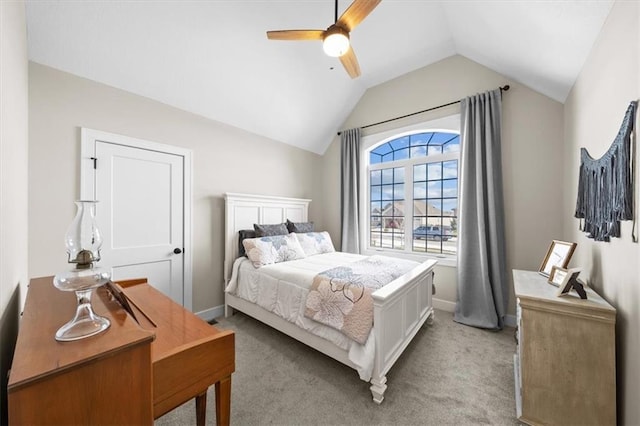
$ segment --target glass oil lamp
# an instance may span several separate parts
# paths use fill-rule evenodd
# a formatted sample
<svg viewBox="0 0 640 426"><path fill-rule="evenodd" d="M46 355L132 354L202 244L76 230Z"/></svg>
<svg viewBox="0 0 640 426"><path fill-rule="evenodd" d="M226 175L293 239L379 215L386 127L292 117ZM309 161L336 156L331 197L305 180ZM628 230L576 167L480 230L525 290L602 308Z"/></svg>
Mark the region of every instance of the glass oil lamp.
<svg viewBox="0 0 640 426"><path fill-rule="evenodd" d="M75 201L77 212L65 235L65 243L68 254L68 262L74 265L74 269L57 274L54 278L53 283L56 288L63 291L74 291L77 299L77 304L75 316L58 330L55 335L57 341L74 341L98 334L108 329L111 322L106 318L95 314L91 305L91 297L94 289L107 283L110 279L110 273L107 269L95 266L100 259L100 248L102 244L102 238L95 221L95 209L97 201L89 200Z"/></svg>

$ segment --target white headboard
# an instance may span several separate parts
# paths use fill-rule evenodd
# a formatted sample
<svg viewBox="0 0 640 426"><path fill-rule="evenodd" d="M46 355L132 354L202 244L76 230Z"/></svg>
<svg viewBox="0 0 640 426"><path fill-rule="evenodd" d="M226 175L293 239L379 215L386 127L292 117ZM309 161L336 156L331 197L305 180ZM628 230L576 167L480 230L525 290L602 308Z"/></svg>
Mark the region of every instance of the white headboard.
<svg viewBox="0 0 640 426"><path fill-rule="evenodd" d="M232 264L238 256L238 245L239 231L245 229L253 229L253 224L270 224L283 223L288 219L294 222L308 222L308 206L311 200L270 196L230 193L225 193L225 249L224 274L225 284L230 280Z"/></svg>

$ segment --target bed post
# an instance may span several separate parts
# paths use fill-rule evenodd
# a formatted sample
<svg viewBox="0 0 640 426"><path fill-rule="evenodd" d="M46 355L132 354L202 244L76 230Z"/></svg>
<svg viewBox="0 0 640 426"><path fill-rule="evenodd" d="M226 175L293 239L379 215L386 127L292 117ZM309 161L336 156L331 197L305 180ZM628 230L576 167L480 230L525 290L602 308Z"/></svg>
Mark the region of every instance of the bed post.
<svg viewBox="0 0 640 426"><path fill-rule="evenodd" d="M386 376L380 376L378 377L373 377L370 382L371 384L370 389L373 397L373 401L377 404L381 404L384 399L384 394L387 388L386 382L387 380Z"/></svg>
<svg viewBox="0 0 640 426"><path fill-rule="evenodd" d="M375 403L380 404L383 400L387 381L386 374L426 321L433 321L432 291L433 285L433 270L436 260L427 260L410 272L377 290L372 295L374 307L374 324L384 324L383 328L374 326L373 330L375 341L375 359L370 389Z"/></svg>
<svg viewBox="0 0 640 426"><path fill-rule="evenodd" d="M431 326L434 324L435 316L435 312L433 309L430 314L427 318L426 323L427 325Z"/></svg>
<svg viewBox="0 0 640 426"><path fill-rule="evenodd" d="M228 318L234 314L234 309L225 302L224 311L225 318Z"/></svg>

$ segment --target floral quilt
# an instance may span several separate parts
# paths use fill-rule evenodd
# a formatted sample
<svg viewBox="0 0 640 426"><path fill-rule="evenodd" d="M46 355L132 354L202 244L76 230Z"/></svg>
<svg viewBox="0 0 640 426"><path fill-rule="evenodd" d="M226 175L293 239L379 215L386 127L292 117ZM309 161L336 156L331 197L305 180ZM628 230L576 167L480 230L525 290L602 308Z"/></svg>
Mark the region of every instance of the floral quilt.
<svg viewBox="0 0 640 426"><path fill-rule="evenodd" d="M305 317L309 318L334 328L361 344L366 342L373 324L373 302L372 293L412 269L415 264L404 262L396 262L394 259L380 256L372 256L365 259L343 266L333 268L320 273L315 277L305 303Z"/></svg>

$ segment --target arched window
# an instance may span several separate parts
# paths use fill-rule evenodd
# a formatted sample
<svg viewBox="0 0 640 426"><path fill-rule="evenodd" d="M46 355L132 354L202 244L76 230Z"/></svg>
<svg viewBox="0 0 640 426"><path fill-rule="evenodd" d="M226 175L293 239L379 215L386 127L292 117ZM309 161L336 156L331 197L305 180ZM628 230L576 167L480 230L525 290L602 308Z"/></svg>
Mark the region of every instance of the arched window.
<svg viewBox="0 0 640 426"><path fill-rule="evenodd" d="M459 132L448 130L422 130L411 133L405 133L387 138L366 150L367 194L367 227L366 248L372 250L391 250L411 253L456 254L458 230L458 168L460 148Z"/></svg>

